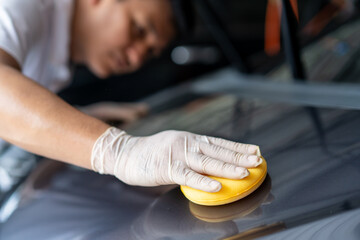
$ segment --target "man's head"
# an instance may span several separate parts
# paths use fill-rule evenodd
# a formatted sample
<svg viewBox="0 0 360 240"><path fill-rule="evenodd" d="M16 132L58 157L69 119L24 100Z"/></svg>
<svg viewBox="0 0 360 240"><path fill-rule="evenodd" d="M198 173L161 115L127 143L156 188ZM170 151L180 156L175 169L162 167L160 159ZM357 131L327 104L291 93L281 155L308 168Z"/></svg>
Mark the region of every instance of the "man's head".
<svg viewBox="0 0 360 240"><path fill-rule="evenodd" d="M72 57L75 62L80 62L86 64L97 75L101 77L106 77L111 74L119 74L131 72L138 69L148 58L159 55L162 51L176 35L175 22L171 5L169 0L77 0L74 16L72 36Z"/></svg>

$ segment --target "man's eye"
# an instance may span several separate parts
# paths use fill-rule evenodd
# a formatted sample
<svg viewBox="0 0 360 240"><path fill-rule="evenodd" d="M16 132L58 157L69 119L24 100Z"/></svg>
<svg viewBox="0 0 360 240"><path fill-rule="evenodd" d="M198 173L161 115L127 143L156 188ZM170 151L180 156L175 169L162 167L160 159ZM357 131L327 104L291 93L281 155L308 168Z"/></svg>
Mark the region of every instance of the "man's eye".
<svg viewBox="0 0 360 240"><path fill-rule="evenodd" d="M136 24L135 22L135 26L136 36L140 38L141 38L145 37L146 31L144 27L143 28L140 24Z"/></svg>

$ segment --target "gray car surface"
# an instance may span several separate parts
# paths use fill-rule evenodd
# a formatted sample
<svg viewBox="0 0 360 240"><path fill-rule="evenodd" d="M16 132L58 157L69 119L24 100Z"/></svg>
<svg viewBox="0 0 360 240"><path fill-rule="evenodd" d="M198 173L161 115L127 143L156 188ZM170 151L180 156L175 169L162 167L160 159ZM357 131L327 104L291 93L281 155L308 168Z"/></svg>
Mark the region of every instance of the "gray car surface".
<svg viewBox="0 0 360 240"><path fill-rule="evenodd" d="M199 206L188 201L177 186L167 186L155 188L145 188L125 185L113 177L100 175L51 161L42 163L23 185L20 194L20 204L7 221L0 226L0 239L201 239L252 239L256 238L275 239L360 239L360 217L359 213L360 199L360 112L354 109L322 108L264 100L258 97L242 97L224 94L201 96L183 97L187 102L173 106L170 101L166 102L171 108L157 112L138 122L126 127L128 132L135 135L145 135L168 129L186 130L198 133L222 137L236 141L259 144L268 165L268 176L260 188L249 196L232 204L215 207ZM318 122L314 120L313 112L318 116Z"/></svg>

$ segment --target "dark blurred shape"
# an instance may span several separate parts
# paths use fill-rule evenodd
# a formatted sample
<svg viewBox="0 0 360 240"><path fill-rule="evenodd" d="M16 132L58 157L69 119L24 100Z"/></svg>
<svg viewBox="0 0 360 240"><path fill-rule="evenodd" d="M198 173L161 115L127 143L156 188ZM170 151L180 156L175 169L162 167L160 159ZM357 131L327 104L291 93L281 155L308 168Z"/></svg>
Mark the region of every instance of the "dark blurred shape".
<svg viewBox="0 0 360 240"><path fill-rule="evenodd" d="M193 1L189 0L170 0L173 9L177 30L178 28L178 33L180 37L184 35L186 35L193 31L195 22L194 12L193 7L191 3Z"/></svg>
<svg viewBox="0 0 360 240"><path fill-rule="evenodd" d="M196 5L196 9L198 10L200 16L205 24L206 27L216 41L226 57L231 64L240 71L246 73L250 73L250 69L244 57L237 49L235 43L230 35L226 29L226 27L221 19L217 10L206 0L195 0Z"/></svg>

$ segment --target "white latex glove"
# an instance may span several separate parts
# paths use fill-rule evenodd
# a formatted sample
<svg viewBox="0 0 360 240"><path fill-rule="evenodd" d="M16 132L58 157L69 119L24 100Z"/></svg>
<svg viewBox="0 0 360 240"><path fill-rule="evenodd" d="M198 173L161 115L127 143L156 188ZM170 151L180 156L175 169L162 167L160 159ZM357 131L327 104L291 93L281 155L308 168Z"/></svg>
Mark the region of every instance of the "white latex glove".
<svg viewBox="0 0 360 240"><path fill-rule="evenodd" d="M151 186L174 184L185 185L208 192L215 192L221 189L220 183L202 174L235 179L241 179L249 175L249 171L245 168L257 167L261 162L258 146L237 143L217 138L198 135L186 132L176 131L166 131L147 137L133 137L118 129L111 127L103 135L99 137L93 147L91 163L93 170L102 174L110 174L115 176L122 181L130 185Z"/></svg>
<svg viewBox="0 0 360 240"><path fill-rule="evenodd" d="M83 107L79 108L79 110L89 115L104 121L116 120L120 120L126 122L132 122L144 116L148 113L148 106L144 103L127 103L105 102L97 103Z"/></svg>

